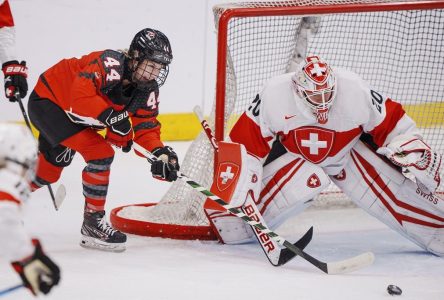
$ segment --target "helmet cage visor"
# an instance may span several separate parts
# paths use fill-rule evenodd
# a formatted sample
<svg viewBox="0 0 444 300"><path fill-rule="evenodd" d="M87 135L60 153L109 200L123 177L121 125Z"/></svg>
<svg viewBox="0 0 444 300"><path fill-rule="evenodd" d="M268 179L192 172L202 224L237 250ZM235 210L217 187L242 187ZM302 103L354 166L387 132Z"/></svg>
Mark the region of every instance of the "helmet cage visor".
<svg viewBox="0 0 444 300"><path fill-rule="evenodd" d="M331 106L334 99L335 91L335 86L331 86L331 87L313 91L306 90L301 88L299 92L304 98L306 101L308 106L314 110L323 109L327 109Z"/></svg>
<svg viewBox="0 0 444 300"><path fill-rule="evenodd" d="M148 85L154 81L156 81L159 87L163 85L167 78L169 71L169 66L164 64L160 63L147 59L142 59L144 60L139 60L135 62L134 70L132 73L132 81L136 83L138 86L142 87Z"/></svg>

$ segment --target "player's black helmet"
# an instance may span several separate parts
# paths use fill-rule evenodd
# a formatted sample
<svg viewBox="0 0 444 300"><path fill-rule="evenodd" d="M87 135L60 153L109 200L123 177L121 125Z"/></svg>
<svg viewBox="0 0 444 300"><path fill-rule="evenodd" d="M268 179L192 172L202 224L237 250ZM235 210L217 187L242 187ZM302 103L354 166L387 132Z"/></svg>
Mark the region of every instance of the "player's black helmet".
<svg viewBox="0 0 444 300"><path fill-rule="evenodd" d="M136 34L131 43L128 53L129 57L134 61L134 65L132 69L133 74L132 78L135 83L144 85L140 78L135 78L134 74L137 70L140 76L141 71L146 73L146 67L142 66L143 61L147 59L160 65L159 73L155 80L159 86L163 85L167 77L169 70L169 65L171 62L173 57L170 43L167 37L161 32L157 30L146 28Z"/></svg>

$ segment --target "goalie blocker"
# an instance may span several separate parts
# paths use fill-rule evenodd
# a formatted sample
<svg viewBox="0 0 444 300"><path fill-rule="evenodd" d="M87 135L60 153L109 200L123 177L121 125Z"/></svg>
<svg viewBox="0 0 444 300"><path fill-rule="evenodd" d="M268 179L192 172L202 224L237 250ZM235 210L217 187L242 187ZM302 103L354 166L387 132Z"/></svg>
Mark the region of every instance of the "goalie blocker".
<svg viewBox="0 0 444 300"><path fill-rule="evenodd" d="M294 154L286 153L264 166L253 156L248 154L243 146L235 143L220 142L216 165L216 171L211 191L225 199L230 200L230 205L241 206L248 212L248 200L250 196L272 231L289 217L301 212L312 204L311 200L329 185L331 179L362 209L422 248L439 256L444 256L444 201L435 194L425 191L419 179L417 183L405 177L396 166L379 156L362 142L358 142L351 151L351 158L339 174L330 177L319 167ZM229 244L245 243L253 240L253 231L242 220L231 215L218 206L207 201L205 206L208 218L221 242Z"/></svg>

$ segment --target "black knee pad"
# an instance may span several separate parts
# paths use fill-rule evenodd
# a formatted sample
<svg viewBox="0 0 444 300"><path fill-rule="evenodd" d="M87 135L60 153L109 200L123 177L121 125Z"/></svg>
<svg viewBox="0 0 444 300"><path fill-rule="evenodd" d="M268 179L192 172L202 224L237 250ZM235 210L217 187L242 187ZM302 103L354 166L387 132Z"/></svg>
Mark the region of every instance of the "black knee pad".
<svg viewBox="0 0 444 300"><path fill-rule="evenodd" d="M39 150L43 155L48 162L58 167L66 167L70 165L73 159L76 152L69 148L62 145L58 145L53 148L46 139L40 135L39 138Z"/></svg>

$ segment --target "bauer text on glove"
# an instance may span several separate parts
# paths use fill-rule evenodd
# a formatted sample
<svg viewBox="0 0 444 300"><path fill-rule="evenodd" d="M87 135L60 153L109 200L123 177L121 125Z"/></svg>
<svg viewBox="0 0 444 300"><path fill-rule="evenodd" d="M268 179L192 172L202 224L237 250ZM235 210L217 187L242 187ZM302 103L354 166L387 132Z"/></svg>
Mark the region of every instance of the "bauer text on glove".
<svg viewBox="0 0 444 300"><path fill-rule="evenodd" d="M107 128L106 136L105 137L108 142L118 147L121 147L123 152L128 152L131 150L131 146L133 142L133 130L129 118L128 112L124 110L120 111L116 111L111 108L109 108L104 111L98 116L98 120L104 124Z"/></svg>

